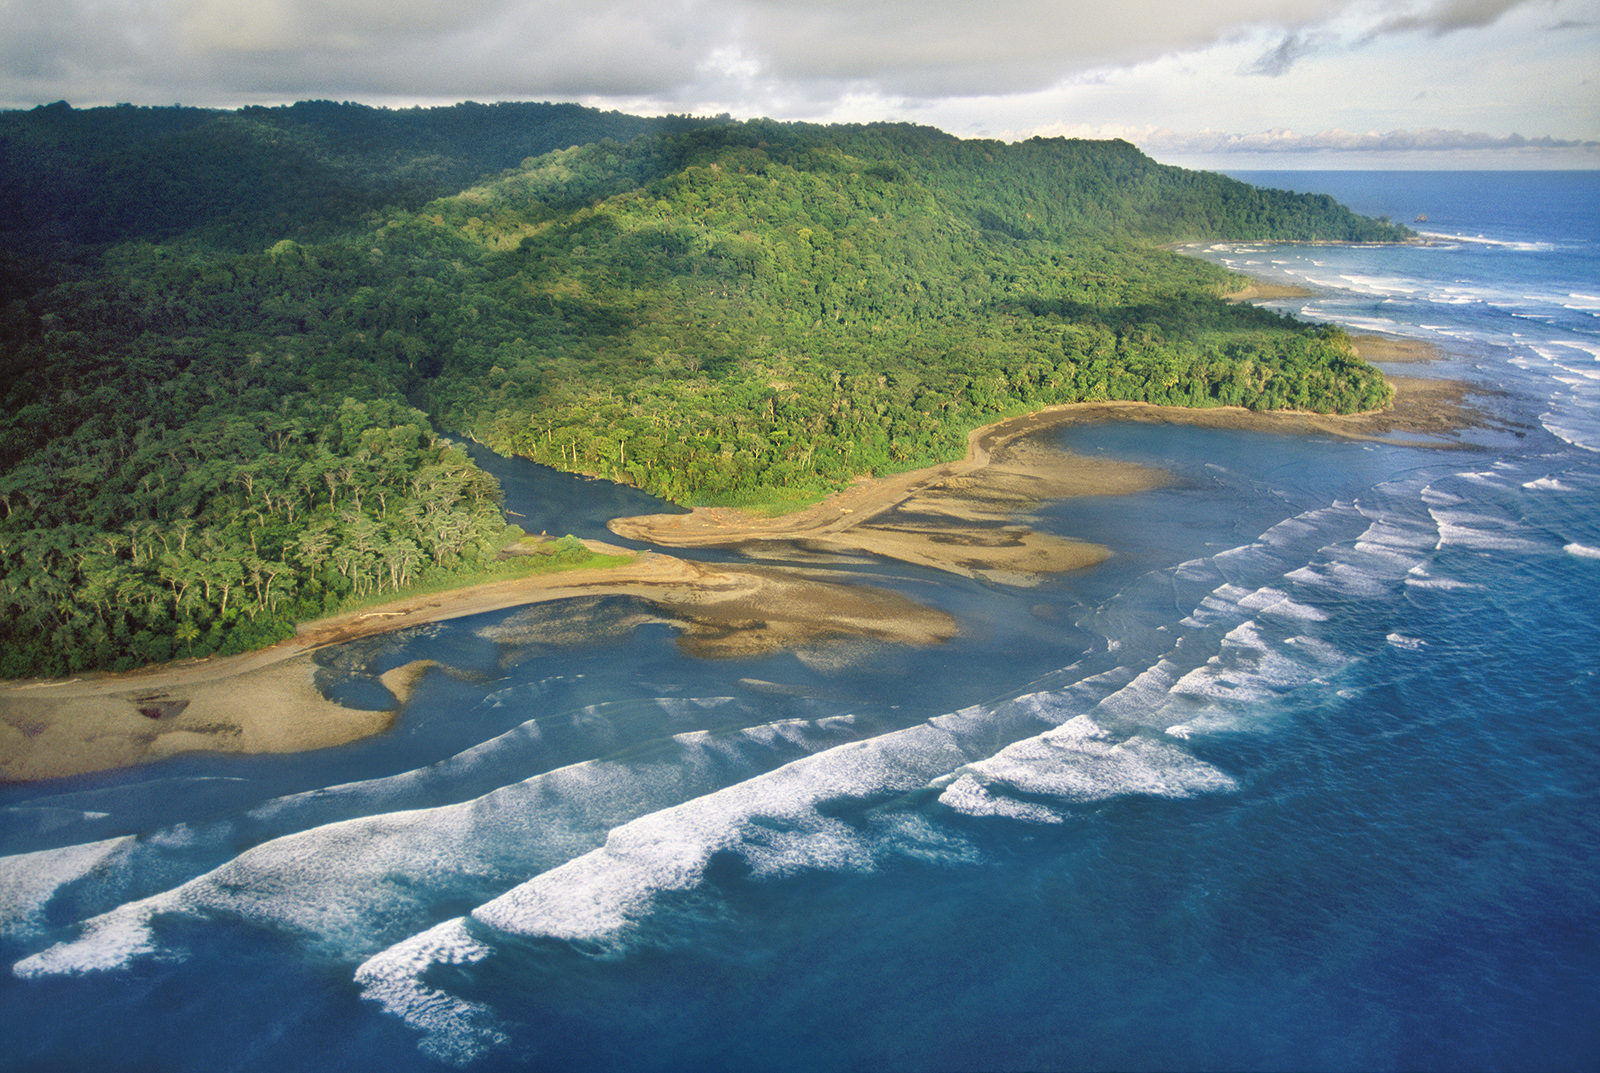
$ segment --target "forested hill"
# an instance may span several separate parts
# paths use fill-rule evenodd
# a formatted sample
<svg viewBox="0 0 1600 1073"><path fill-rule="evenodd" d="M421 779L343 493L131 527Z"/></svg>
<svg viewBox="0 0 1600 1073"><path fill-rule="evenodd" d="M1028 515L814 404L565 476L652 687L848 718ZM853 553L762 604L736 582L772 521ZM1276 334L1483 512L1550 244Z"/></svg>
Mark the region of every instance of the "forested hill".
<svg viewBox="0 0 1600 1073"><path fill-rule="evenodd" d="M859 475L920 466L959 454L967 430L1006 414L1083 398L1356 411L1384 405L1388 389L1337 331L1220 300L1240 280L1156 245L1186 238L1393 241L1407 232L1352 215L1329 199L1254 189L1226 178L1157 165L1125 142L966 142L927 128L639 118L558 105L469 106L393 113L351 105L308 104L280 109L44 109L0 115L6 286L0 305L0 673L62 672L257 645L350 598L482 566L504 538L493 483L438 434L456 431L559 467L625 481L681 502L764 502L815 495Z"/></svg>
<svg viewBox="0 0 1600 1073"><path fill-rule="evenodd" d="M610 138L624 141L717 122L679 117L646 118L559 103L462 104L446 108L392 110L309 100L289 106L222 111L179 106L73 109L65 102L0 115L0 234L12 239L44 235L60 241L101 244L136 238L159 240L197 231L208 245L259 250L282 238L320 239L383 207L414 208L542 153Z"/></svg>

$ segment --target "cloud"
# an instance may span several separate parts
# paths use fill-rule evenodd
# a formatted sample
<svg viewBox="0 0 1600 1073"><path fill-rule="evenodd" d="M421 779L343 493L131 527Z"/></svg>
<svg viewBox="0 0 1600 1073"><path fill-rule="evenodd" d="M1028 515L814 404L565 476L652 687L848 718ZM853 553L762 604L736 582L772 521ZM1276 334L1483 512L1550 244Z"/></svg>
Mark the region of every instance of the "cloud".
<svg viewBox="0 0 1600 1073"><path fill-rule="evenodd" d="M1521 5L1526 0L1435 0L1418 10L1384 19L1372 32L1374 36L1381 34L1412 31L1419 31L1438 36L1465 29L1480 28L1492 25L1511 9Z"/></svg>
<svg viewBox="0 0 1600 1073"><path fill-rule="evenodd" d="M1251 134L1186 134L1166 133L1153 135L1151 141L1165 149L1210 153L1269 152L1286 153L1327 152L1342 153L1365 152L1446 152L1568 149L1600 150L1600 142L1557 138L1546 136L1528 138L1518 134L1502 136L1453 130L1427 129L1357 133L1331 128L1314 134L1299 134L1286 130L1272 130Z"/></svg>
<svg viewBox="0 0 1600 1073"><path fill-rule="evenodd" d="M1334 153L1379 152L1426 132L1223 135L1171 134L1228 119L1239 127L1450 126L1456 123L1590 136L1597 124L1574 70L1588 72L1595 0L1120 0L619 0L17 0L0 0L0 107L26 107L64 97L81 106L118 102L223 106L327 98L396 105L474 100L571 100L640 113L693 112L847 121L905 118L969 135L1071 118L1086 121L1138 120L1165 126L1161 151L1210 152L1238 160L1251 153ZM1536 145L1499 140L1502 151L1516 154ZM1431 40L1461 30L1450 52ZM1241 79L1277 78L1269 93Z"/></svg>
<svg viewBox="0 0 1600 1073"><path fill-rule="evenodd" d="M1337 48L1356 49L1382 38L1411 33L1440 37L1454 32L1489 27L1514 8L1524 6L1530 0L1425 0L1408 10L1373 20L1359 7L1353 7L1346 13L1357 26L1347 44L1337 34L1326 29L1292 30L1283 34L1277 45L1263 53L1255 62L1244 67L1240 73L1276 77L1286 73L1301 60L1312 54Z"/></svg>
<svg viewBox="0 0 1600 1073"><path fill-rule="evenodd" d="M1008 132L1006 137L1014 139L1031 136L1094 138L1122 138L1156 155L1216 156L1273 154L1438 153L1544 151L1574 151L1582 153L1600 153L1600 140L1565 139L1547 136L1527 137L1515 133L1503 136L1438 128L1357 133L1335 128L1306 134L1280 128L1245 134L1211 131L1185 132L1155 127L1099 126L1052 124L1027 131Z"/></svg>
<svg viewBox="0 0 1600 1073"><path fill-rule="evenodd" d="M1279 44L1265 53L1254 63L1244 69L1244 73L1266 75L1274 77L1287 73L1296 62L1317 48L1318 42L1317 38L1300 33L1292 33L1284 36Z"/></svg>
<svg viewBox="0 0 1600 1073"><path fill-rule="evenodd" d="M1317 43L1315 28L1350 11L1367 11L1355 0L1218 0L1181 4L1162 0L842 0L370 0L8 0L0 9L0 54L14 86L31 82L122 88L124 95L169 97L166 87L209 88L212 95L406 93L419 98L460 93L563 96L652 94L663 100L682 99L704 84L720 57L740 57L742 77L812 95L870 91L916 98L1032 91L1096 67L1138 63L1266 28L1279 33L1281 44L1257 64L1262 73L1280 74ZM1374 34L1486 25L1523 0L1423 0L1369 29Z"/></svg>

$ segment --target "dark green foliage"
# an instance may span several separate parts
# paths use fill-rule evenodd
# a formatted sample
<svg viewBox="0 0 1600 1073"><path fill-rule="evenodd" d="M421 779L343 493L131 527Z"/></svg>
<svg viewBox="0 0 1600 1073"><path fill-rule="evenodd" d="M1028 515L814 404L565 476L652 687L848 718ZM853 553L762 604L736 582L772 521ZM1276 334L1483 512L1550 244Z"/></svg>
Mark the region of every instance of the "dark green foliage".
<svg viewBox="0 0 1600 1073"><path fill-rule="evenodd" d="M449 427L558 467L627 481L679 502L788 499L959 455L969 429L1005 415L1087 398L1350 412L1385 405L1389 389L1337 328L1316 328L1219 297L1243 281L1154 244L1197 237L1373 240L1405 235L1317 199L1159 166L1123 142L961 142L928 128L645 120L562 105L504 105L396 112L314 102L281 109L43 109L0 116L0 173L21 192L0 224L10 232L0 273L0 674L55 673L251 647L286 635L296 621L423 577L479 568L504 538L494 483L431 430Z"/></svg>
<svg viewBox="0 0 1600 1073"><path fill-rule="evenodd" d="M0 233L96 244L136 238L165 239L198 229L209 243L242 250L284 238L323 238L374 210L395 206L413 208L553 149L671 131L702 122L681 117L642 118L566 104L462 104L447 108L386 110L348 103L310 101L282 107L249 107L233 112L177 107L72 109L63 102L24 112L0 113Z"/></svg>

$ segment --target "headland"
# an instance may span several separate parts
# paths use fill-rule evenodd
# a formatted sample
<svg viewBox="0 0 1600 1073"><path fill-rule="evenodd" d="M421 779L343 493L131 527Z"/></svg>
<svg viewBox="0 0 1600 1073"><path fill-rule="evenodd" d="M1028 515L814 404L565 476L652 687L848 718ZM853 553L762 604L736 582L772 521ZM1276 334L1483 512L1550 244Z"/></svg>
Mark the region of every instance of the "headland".
<svg viewBox="0 0 1600 1073"><path fill-rule="evenodd" d="M1035 433L1062 426L1114 420L1375 439L1399 435L1447 438L1462 428L1485 424L1467 402L1470 384L1399 376L1391 410L1348 416L1227 408L1195 409L1126 402L1077 403L1012 417L973 431L963 460L859 482L802 511L769 519L725 507L613 520L617 535L661 547L740 549L785 565L712 565L645 551L623 565L504 580L433 593L304 624L294 638L255 652L54 681L0 683L0 783L47 779L140 764L187 752L289 752L331 747L385 731L427 666L411 663L382 677L396 701L385 711L352 710L327 698L316 684L316 650L376 634L540 602L599 596L634 596L651 609L648 618L678 627L682 648L699 657L740 657L845 639L930 646L956 636L961 626L947 614L828 567L830 561L869 562L876 556L1005 585L1034 585L1051 575L1096 564L1112 549L1034 531L1026 521L1040 504L1073 496L1127 494L1160 486L1164 474L1135 464L1076 456L1042 445ZM1355 340L1363 356L1381 362L1426 361L1439 356L1422 344L1367 335ZM590 541L591 550L612 554L626 550Z"/></svg>

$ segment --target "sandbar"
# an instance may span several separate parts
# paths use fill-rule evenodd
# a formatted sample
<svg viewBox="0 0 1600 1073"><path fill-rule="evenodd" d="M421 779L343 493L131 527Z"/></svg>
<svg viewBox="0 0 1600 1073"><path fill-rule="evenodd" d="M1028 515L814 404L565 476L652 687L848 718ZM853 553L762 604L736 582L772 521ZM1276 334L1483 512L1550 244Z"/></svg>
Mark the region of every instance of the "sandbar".
<svg viewBox="0 0 1600 1073"><path fill-rule="evenodd" d="M1046 576L1095 565L1111 553L1102 546L1038 532L1025 524L1029 514L1044 502L1077 495L1130 493L1160 486L1167 478L1159 471L1127 462L1087 458L1022 441L1034 432L1071 418L1072 407L1054 407L973 430L964 459L900 474L862 480L808 508L778 517L759 517L731 508L697 508L688 514L638 516L610 521L609 528L622 537L660 546L731 548L764 558L805 562L828 556L872 555L1008 585L1036 585Z"/></svg>
<svg viewBox="0 0 1600 1073"><path fill-rule="evenodd" d="M350 709L326 699L314 685L315 664L302 652L261 666L230 670L219 676L193 674L194 666L166 665L141 675L88 677L52 685L8 684L0 695L0 782L30 781L129 766L194 751L257 753L295 752L347 743L383 731L392 723L393 713Z"/></svg>
<svg viewBox="0 0 1600 1073"><path fill-rule="evenodd" d="M1172 424L1411 443L1396 435L1437 437L1436 446L1451 446L1449 438L1464 428L1498 426L1466 401L1475 388L1459 381L1392 376L1396 394L1390 409L1355 415L1329 415L1300 411L1257 411L1239 407L1192 408L1119 401L1063 404L997 422L971 432L964 459L891 476L863 480L804 510L774 518L757 517L732 508L697 508L689 513L614 519L608 526L620 536L654 545L681 548L713 547L740 550L760 557L804 561L817 555L865 553L1010 585L1035 585L1049 575L1093 565L1111 553L1107 548L1034 531L1025 522L1040 503L1072 496L1126 494L1157 487L1167 479L1160 471L1131 463L1087 458L1049 447L1028 438L1050 428L1106 421Z"/></svg>
<svg viewBox="0 0 1600 1073"><path fill-rule="evenodd" d="M188 752L293 752L343 744L387 730L428 665L420 662L393 669L380 679L397 701L385 712L349 709L325 697L316 684L315 650L388 631L525 605L602 596L635 596L651 610L648 619L677 625L683 649L703 657L749 656L803 645L815 647L843 640L919 645L939 644L960 632L953 617L896 593L781 568L707 565L653 552L620 566L514 578L416 597L301 625L296 637L245 655L173 662L124 673L87 674L73 680L0 682L0 782L19 782L81 774L153 761ZM585 542L602 553L624 550L597 542Z"/></svg>

